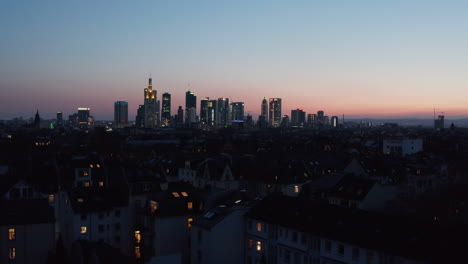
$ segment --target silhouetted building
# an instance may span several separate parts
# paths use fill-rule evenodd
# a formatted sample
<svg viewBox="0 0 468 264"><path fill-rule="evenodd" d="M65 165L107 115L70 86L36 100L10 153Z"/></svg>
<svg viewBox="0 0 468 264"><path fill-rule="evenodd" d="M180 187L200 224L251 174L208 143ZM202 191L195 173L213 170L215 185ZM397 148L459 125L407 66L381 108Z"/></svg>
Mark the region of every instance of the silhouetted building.
<svg viewBox="0 0 468 264"><path fill-rule="evenodd" d="M192 123L196 122L196 97L193 92L188 91L186 92L185 117L185 123L189 125Z"/></svg>
<svg viewBox="0 0 468 264"><path fill-rule="evenodd" d="M260 112L259 121L264 120L265 120L265 123L268 118L268 102L265 97L264 97L261 104L261 112ZM263 118L260 117L261 116L263 116Z"/></svg>
<svg viewBox="0 0 468 264"><path fill-rule="evenodd" d="M167 127L170 126L171 114L171 94L167 93L164 93L162 96L162 101L161 120L161 124L163 127Z"/></svg>
<svg viewBox="0 0 468 264"><path fill-rule="evenodd" d="M128 122L128 102L124 101L118 101L114 103L114 127L118 128L122 128L126 126Z"/></svg>
<svg viewBox="0 0 468 264"><path fill-rule="evenodd" d="M269 121L270 125L274 127L278 127L280 124L282 116L281 113L281 98L270 98L269 101Z"/></svg>
<svg viewBox="0 0 468 264"><path fill-rule="evenodd" d="M137 114L135 122L137 128L141 128L144 127L144 123L145 111L144 105L139 105L139 108L137 110Z"/></svg>
<svg viewBox="0 0 468 264"><path fill-rule="evenodd" d="M80 107L82 108L78 108L78 124L80 127L81 128L86 128L87 126L88 125L92 123L92 118L90 115L90 108L86 108Z"/></svg>
<svg viewBox="0 0 468 264"><path fill-rule="evenodd" d="M305 122L305 117L306 113L302 110L304 109L297 109L291 111L291 126L296 126L303 127Z"/></svg>
<svg viewBox="0 0 468 264"><path fill-rule="evenodd" d="M38 112L38 109L35 115L34 124L34 128L39 129L40 129L40 116Z"/></svg>
<svg viewBox="0 0 468 264"><path fill-rule="evenodd" d="M63 125L63 116L62 112L57 112L56 117L56 126L58 127L62 127Z"/></svg>
<svg viewBox="0 0 468 264"><path fill-rule="evenodd" d="M435 120L434 121L434 129L439 130L443 130L444 128L444 115L439 115L437 119Z"/></svg>
<svg viewBox="0 0 468 264"><path fill-rule="evenodd" d="M144 98L145 96L144 105L144 126L147 127L156 127L158 124L158 114L157 95L157 91L152 89L152 78L149 78L148 87L144 89Z"/></svg>
<svg viewBox="0 0 468 264"><path fill-rule="evenodd" d="M181 124L183 124L184 112L182 108L182 106L179 106L176 117L176 123L180 125Z"/></svg>
<svg viewBox="0 0 468 264"><path fill-rule="evenodd" d="M244 103L242 102L233 102L232 104L231 102L232 114L232 120L244 120Z"/></svg>
<svg viewBox="0 0 468 264"><path fill-rule="evenodd" d="M207 98L201 100L200 109L200 120L201 124L212 126L215 125L216 119L216 108L217 101L215 100L209 100L209 97L205 97Z"/></svg>
<svg viewBox="0 0 468 264"><path fill-rule="evenodd" d="M217 124L223 126L228 125L230 122L230 111L229 98L218 98L217 107Z"/></svg>

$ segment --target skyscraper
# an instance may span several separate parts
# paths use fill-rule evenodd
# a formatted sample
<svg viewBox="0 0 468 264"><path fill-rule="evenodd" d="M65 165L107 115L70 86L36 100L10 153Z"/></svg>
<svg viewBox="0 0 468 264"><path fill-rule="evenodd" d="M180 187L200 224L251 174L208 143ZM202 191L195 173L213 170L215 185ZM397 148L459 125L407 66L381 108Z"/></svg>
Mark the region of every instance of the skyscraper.
<svg viewBox="0 0 468 264"><path fill-rule="evenodd" d="M81 107L77 109L78 111L78 121L79 125L87 125L90 115L90 108L87 108Z"/></svg>
<svg viewBox="0 0 468 264"><path fill-rule="evenodd" d="M270 125L274 127L278 127L280 125L282 116L281 113L281 98L270 98L269 101L269 121Z"/></svg>
<svg viewBox="0 0 468 264"><path fill-rule="evenodd" d="M38 112L38 108L37 111L35 115L34 123L34 127L37 129L40 129L40 116Z"/></svg>
<svg viewBox="0 0 468 264"><path fill-rule="evenodd" d="M338 127L339 121L338 117L336 116L332 116L331 121L331 126L334 128Z"/></svg>
<svg viewBox="0 0 468 264"><path fill-rule="evenodd" d="M145 109L144 105L139 105L139 108L137 110L137 114L135 122L137 128L141 128L144 127Z"/></svg>
<svg viewBox="0 0 468 264"><path fill-rule="evenodd" d="M231 117L232 115L232 120L237 120L244 121L244 102L234 102L232 103L231 104L232 112Z"/></svg>
<svg viewBox="0 0 468 264"><path fill-rule="evenodd" d="M303 127L305 122L305 114L306 114L303 110L298 108L299 109L293 110L291 112L291 126L296 126Z"/></svg>
<svg viewBox="0 0 468 264"><path fill-rule="evenodd" d="M147 127L151 128L152 127L156 127L158 123L157 112L158 114L157 101L157 94L156 90L153 90L152 85L152 78L149 78L148 87L144 89L144 98L145 96L144 105L144 126Z"/></svg>
<svg viewBox="0 0 468 264"><path fill-rule="evenodd" d="M166 92L162 96L162 101L161 120L161 124L163 127L167 127L170 126L171 114L171 94L170 94Z"/></svg>
<svg viewBox="0 0 468 264"><path fill-rule="evenodd" d="M62 127L63 125L63 116L62 112L57 112L56 117L56 126L58 127Z"/></svg>
<svg viewBox="0 0 468 264"><path fill-rule="evenodd" d="M229 124L230 120L230 115L229 98L218 98L217 105L217 124L220 125L224 126Z"/></svg>
<svg viewBox="0 0 468 264"><path fill-rule="evenodd" d="M183 114L184 110L183 111L182 106L179 106L177 113L176 120L176 124L181 125L179 124L183 124L184 112Z"/></svg>
<svg viewBox="0 0 468 264"><path fill-rule="evenodd" d="M263 115L267 120L268 114L268 103L265 97L264 97L262 101L261 108L261 115Z"/></svg>
<svg viewBox="0 0 468 264"><path fill-rule="evenodd" d="M212 126L216 124L217 112L217 101L215 100L209 100L209 97L205 97L207 98L201 100L200 109L200 122L205 125Z"/></svg>
<svg viewBox="0 0 468 264"><path fill-rule="evenodd" d="M438 119L434 120L434 129L439 130L443 130L444 128L444 115L438 115Z"/></svg>
<svg viewBox="0 0 468 264"><path fill-rule="evenodd" d="M186 93L185 110L185 123L189 125L192 123L194 123L196 120L196 96L191 91L187 91Z"/></svg>
<svg viewBox="0 0 468 264"><path fill-rule="evenodd" d="M116 101L114 104L114 127L117 128L122 128L126 126L128 122L128 102L124 101Z"/></svg>

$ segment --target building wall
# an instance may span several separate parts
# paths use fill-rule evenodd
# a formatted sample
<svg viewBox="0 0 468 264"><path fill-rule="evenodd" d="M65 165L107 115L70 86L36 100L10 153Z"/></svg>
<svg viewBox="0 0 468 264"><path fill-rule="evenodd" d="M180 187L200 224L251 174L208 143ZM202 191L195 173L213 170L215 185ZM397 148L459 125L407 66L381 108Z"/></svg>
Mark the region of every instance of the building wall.
<svg viewBox="0 0 468 264"><path fill-rule="evenodd" d="M49 251L55 250L55 237L54 222L50 223L36 224L20 225L0 226L0 263L4 263L27 264L46 263ZM16 256L14 260L9 260L9 248L15 248ZM8 232L10 228L15 228L15 239L10 241Z"/></svg>

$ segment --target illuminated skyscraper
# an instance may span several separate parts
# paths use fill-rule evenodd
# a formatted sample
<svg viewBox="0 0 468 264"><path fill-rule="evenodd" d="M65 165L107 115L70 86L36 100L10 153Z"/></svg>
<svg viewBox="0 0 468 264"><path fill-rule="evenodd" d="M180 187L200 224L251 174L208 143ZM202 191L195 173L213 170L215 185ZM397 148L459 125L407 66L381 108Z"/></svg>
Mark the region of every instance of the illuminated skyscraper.
<svg viewBox="0 0 468 264"><path fill-rule="evenodd" d="M334 128L338 127L339 121L338 117L336 116L332 116L331 121L331 126Z"/></svg>
<svg viewBox="0 0 468 264"><path fill-rule="evenodd" d="M205 125L211 126L215 125L217 116L217 101L215 100L209 100L209 97L205 97L207 98L201 100L200 111L200 122Z"/></svg>
<svg viewBox="0 0 468 264"><path fill-rule="evenodd" d="M157 98L157 94L156 90L153 90L152 85L152 78L149 78L148 87L144 89L144 98L145 96L144 104L144 126L147 127L151 128L152 127L156 127L158 123L158 115Z"/></svg>
<svg viewBox="0 0 468 264"><path fill-rule="evenodd" d="M191 91L187 91L186 93L185 110L185 123L189 125L192 123L194 123L196 120L196 96Z"/></svg>
<svg viewBox="0 0 468 264"><path fill-rule="evenodd" d="M117 128L122 128L126 126L128 122L128 102L124 101L118 101L114 103L114 127Z"/></svg>
<svg viewBox="0 0 468 264"><path fill-rule="evenodd" d="M274 127L278 127L280 124L282 116L281 113L281 98L270 98L269 101L269 121L270 125Z"/></svg>
<svg viewBox="0 0 468 264"><path fill-rule="evenodd" d="M243 121L244 121L244 102L233 102L232 104L231 102L232 114L232 120Z"/></svg>
<svg viewBox="0 0 468 264"><path fill-rule="evenodd" d="M167 127L170 126L171 114L171 94L167 93L164 93L162 96L162 101L161 120L161 124L163 127Z"/></svg>

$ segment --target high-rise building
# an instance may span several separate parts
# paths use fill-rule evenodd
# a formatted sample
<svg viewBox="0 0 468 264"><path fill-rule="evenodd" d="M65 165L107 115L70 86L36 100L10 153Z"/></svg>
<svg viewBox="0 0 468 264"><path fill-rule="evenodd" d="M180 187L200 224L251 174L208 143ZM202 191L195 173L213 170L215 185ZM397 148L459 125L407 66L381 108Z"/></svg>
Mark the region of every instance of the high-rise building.
<svg viewBox="0 0 468 264"><path fill-rule="evenodd" d="M144 126L149 128L156 127L158 124L158 112L159 112L157 104L157 91L153 90L152 83L152 78L149 78L148 85L148 87L144 89Z"/></svg>
<svg viewBox="0 0 468 264"><path fill-rule="evenodd" d="M317 116L316 114L308 114L307 117L307 122L310 126L311 125L315 124Z"/></svg>
<svg viewBox="0 0 468 264"><path fill-rule="evenodd" d="M128 122L128 102L124 101L116 101L114 104L114 127L117 128L122 128L126 126Z"/></svg>
<svg viewBox="0 0 468 264"><path fill-rule="evenodd" d="M232 116L231 119L234 120L244 120L244 102L234 102L232 103L231 104L232 113L231 116Z"/></svg>
<svg viewBox="0 0 468 264"><path fill-rule="evenodd" d="M217 100L209 100L209 97L205 97L207 98L201 100L200 109L200 122L204 125L212 126L216 124L217 112Z"/></svg>
<svg viewBox="0 0 468 264"><path fill-rule="evenodd" d="M338 117L336 116L332 116L331 121L331 126L334 128L338 127L339 121Z"/></svg>
<svg viewBox="0 0 468 264"><path fill-rule="evenodd" d="M439 115L437 119L435 120L434 121L434 129L439 130L443 130L444 128L444 115Z"/></svg>
<svg viewBox="0 0 468 264"><path fill-rule="evenodd" d="M267 120L268 118L268 103L265 97L264 97L261 104L261 112L260 116L264 116L263 117L259 117L259 120Z"/></svg>
<svg viewBox="0 0 468 264"><path fill-rule="evenodd" d="M189 125L192 123L194 123L196 120L196 96L191 91L187 91L186 93L185 108L185 123Z"/></svg>
<svg viewBox="0 0 468 264"><path fill-rule="evenodd" d="M139 105L139 108L137 110L137 114L135 122L137 128L141 128L144 127L145 109L144 105Z"/></svg>
<svg viewBox="0 0 468 264"><path fill-rule="evenodd" d="M57 112L56 117L56 126L58 127L62 127L63 125L63 113L61 112Z"/></svg>
<svg viewBox="0 0 468 264"><path fill-rule="evenodd" d="M229 98L218 98L217 105L217 124L220 125L224 126L229 124L230 122L230 115Z"/></svg>
<svg viewBox="0 0 468 264"><path fill-rule="evenodd" d="M306 113L301 109L297 108L299 109L293 110L291 112L291 126L296 126L303 127L305 122L305 117Z"/></svg>
<svg viewBox="0 0 468 264"><path fill-rule="evenodd" d="M170 126L171 114L171 94L170 94L166 92L162 96L162 100L161 119L161 124L163 127L167 127Z"/></svg>
<svg viewBox="0 0 468 264"><path fill-rule="evenodd" d="M177 125L183 124L184 112L183 114L184 110L183 111L182 106L179 106L175 120Z"/></svg>
<svg viewBox="0 0 468 264"><path fill-rule="evenodd" d="M79 125L87 125L89 120L90 114L90 108L87 108L81 107L79 108L78 109L78 121Z"/></svg>
<svg viewBox="0 0 468 264"><path fill-rule="evenodd" d="M282 116L281 113L281 106L282 102L281 98L270 98L269 101L269 121L270 125L274 127L278 127L280 125Z"/></svg>

